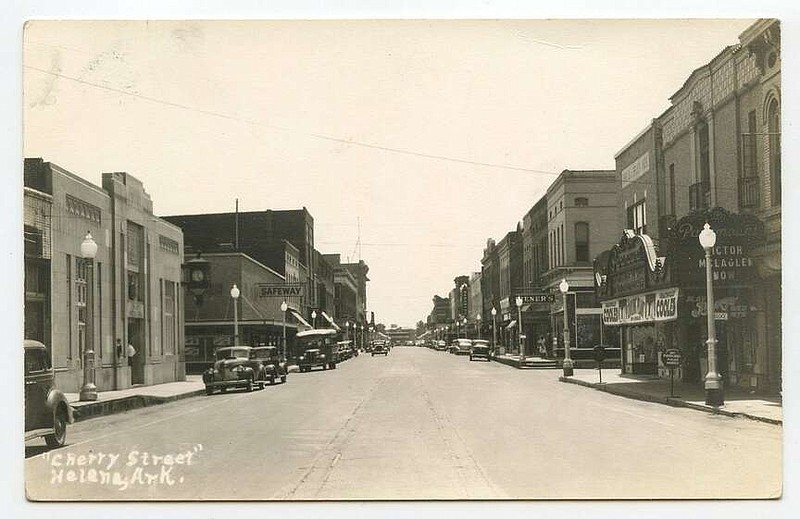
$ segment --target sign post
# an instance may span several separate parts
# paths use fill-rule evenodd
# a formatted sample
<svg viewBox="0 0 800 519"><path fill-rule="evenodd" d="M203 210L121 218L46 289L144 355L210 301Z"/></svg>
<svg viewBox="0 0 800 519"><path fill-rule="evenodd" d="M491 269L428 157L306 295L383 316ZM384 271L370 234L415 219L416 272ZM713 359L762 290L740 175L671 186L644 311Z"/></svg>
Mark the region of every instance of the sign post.
<svg viewBox="0 0 800 519"><path fill-rule="evenodd" d="M670 371L670 397L675 398L674 391L674 370L679 367L680 367L682 358L681 355L681 351L677 349L668 349L662 353L662 360L665 365Z"/></svg>

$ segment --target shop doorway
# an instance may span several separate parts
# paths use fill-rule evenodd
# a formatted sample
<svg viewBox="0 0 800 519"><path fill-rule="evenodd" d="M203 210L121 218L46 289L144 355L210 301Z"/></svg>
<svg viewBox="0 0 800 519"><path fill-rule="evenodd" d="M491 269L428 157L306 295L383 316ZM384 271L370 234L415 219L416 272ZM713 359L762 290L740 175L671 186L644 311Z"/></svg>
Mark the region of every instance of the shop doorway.
<svg viewBox="0 0 800 519"><path fill-rule="evenodd" d="M131 370L131 385L144 384L145 345L145 331L144 320L132 318L128 320L128 341L134 348L136 352L134 356L129 358L129 363Z"/></svg>

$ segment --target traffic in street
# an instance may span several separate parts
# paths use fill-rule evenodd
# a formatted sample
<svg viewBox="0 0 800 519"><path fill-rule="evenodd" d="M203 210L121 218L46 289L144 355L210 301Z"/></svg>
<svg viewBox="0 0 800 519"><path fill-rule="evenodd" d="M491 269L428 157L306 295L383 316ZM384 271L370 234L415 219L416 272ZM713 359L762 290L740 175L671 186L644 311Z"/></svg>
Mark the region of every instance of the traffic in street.
<svg viewBox="0 0 800 519"><path fill-rule="evenodd" d="M32 500L318 500L664 498L779 496L781 492L781 426L626 399L557 381L561 370L519 370L494 362L470 362L469 357L421 347L394 346L384 355L361 355L339 363L336 369L289 373L287 382L255 391L234 390L72 423L64 448L46 449L43 439L26 443L26 493Z"/></svg>

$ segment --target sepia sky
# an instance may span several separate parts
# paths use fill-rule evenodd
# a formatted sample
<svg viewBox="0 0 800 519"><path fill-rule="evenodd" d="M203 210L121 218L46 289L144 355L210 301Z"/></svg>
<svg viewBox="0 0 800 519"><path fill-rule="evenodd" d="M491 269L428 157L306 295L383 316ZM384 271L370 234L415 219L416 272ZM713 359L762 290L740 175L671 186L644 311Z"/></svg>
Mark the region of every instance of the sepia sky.
<svg viewBox="0 0 800 519"><path fill-rule="evenodd" d="M236 197L242 211L307 207L314 218L316 246L322 253L341 253L344 260L363 260L369 265L368 306L379 322L410 326L430 313L433 294L447 296L455 276L478 271L487 238L501 239L521 219L562 169L614 169L614 155L670 105L668 99L694 71L732 43L753 20L724 20L532 21L286 21L90 22L38 21L28 24L24 36L24 155L53 162L99 185L102 172L127 171L143 181L158 215L233 211Z"/></svg>

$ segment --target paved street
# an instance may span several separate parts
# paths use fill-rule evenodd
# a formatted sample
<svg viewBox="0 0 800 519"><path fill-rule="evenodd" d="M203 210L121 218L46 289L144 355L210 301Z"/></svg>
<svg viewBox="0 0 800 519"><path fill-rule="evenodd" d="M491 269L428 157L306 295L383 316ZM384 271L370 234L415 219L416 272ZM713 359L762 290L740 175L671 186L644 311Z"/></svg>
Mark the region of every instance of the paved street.
<svg viewBox="0 0 800 519"><path fill-rule="evenodd" d="M781 426L631 400L558 381L559 370L520 370L425 349L396 347L387 357L362 355L339 365L335 371L290 374L289 383L251 393L240 392L200 397L77 423L69 428L67 447L47 452L38 441L26 445L26 476L28 496L33 499L85 500L192 499L238 500L433 499L470 499L770 497L781 493Z"/></svg>

